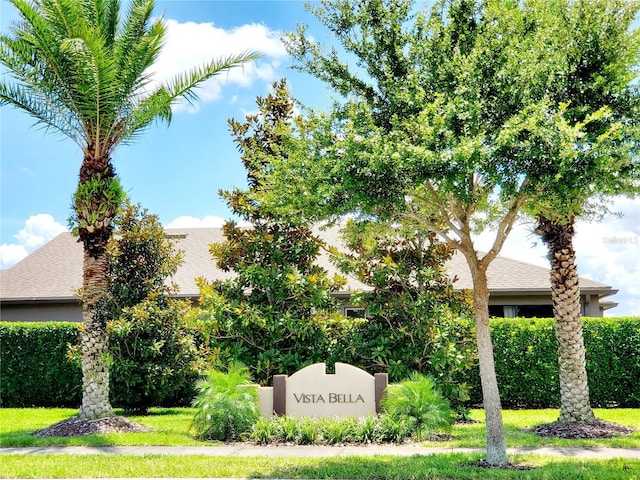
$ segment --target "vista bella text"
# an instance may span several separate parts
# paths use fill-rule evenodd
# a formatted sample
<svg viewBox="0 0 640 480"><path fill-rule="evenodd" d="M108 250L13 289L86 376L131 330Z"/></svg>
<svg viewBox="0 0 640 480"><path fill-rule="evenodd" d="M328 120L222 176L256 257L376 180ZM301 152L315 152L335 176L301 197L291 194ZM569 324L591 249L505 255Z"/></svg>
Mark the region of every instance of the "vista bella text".
<svg viewBox="0 0 640 480"><path fill-rule="evenodd" d="M361 394L350 394L352 393L344 394L337 393L317 394L310 394L302 393L298 394L294 393L293 395L297 403L349 403L353 404L358 403L366 403Z"/></svg>

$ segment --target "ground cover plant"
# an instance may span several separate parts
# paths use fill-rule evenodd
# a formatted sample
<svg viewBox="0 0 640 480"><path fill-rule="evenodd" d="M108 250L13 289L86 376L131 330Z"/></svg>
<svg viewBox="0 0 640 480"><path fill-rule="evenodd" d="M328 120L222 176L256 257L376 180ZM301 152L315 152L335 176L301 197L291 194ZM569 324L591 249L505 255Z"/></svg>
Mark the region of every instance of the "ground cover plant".
<svg viewBox="0 0 640 480"><path fill-rule="evenodd" d="M309 444L322 445L384 443L388 442L399 443L410 440L416 431L416 419L404 418L397 418L383 414L383 415L363 417L325 418L316 419L312 418L277 417L273 419L267 419L261 418L246 435L246 439L262 444L273 444L304 445Z"/></svg>

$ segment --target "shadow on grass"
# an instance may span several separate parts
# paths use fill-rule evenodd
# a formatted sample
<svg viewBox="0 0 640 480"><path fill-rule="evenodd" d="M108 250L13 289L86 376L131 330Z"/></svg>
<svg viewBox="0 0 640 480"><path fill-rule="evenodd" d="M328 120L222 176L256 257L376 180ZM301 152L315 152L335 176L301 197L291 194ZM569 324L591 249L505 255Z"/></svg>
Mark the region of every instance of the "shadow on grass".
<svg viewBox="0 0 640 480"><path fill-rule="evenodd" d="M255 470L250 476L256 478L281 478L300 479L311 478L318 479L329 478L373 480L382 479L401 479L405 480L422 479L551 479L564 480L576 478L627 480L640 474L640 460L617 459L598 461L580 461L536 458L531 456L515 456L510 459L512 468L487 468L477 465L482 459L482 455L456 454L445 455L416 455L408 457L347 457L329 458L314 466L296 465L275 468L267 473L263 470Z"/></svg>

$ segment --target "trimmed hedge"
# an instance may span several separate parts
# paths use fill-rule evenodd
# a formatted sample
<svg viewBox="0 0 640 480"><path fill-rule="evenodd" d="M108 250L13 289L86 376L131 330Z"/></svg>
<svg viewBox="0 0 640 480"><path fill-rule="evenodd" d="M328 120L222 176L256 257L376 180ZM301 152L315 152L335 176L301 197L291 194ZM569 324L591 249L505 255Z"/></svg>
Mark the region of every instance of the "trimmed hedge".
<svg viewBox="0 0 640 480"><path fill-rule="evenodd" d="M15 407L68 407L77 408L81 404L82 386L82 376L80 364L66 359L68 344L77 344L79 340L79 324L68 322L0 322L0 406L6 408Z"/></svg>
<svg viewBox="0 0 640 480"><path fill-rule="evenodd" d="M491 319L491 328L498 384L503 406L509 408L537 408L560 407L559 373L554 319L514 319ZM596 407L621 407L640 408L640 317L625 317L620 318L583 318L583 334L585 345L591 406ZM482 398L478 368L476 367L461 379L471 384L471 404L481 404Z"/></svg>
<svg viewBox="0 0 640 480"><path fill-rule="evenodd" d="M635 408L640 407L640 318L619 318L614 322L601 318L590 319L586 324L583 334L587 348L586 355L590 394L594 406L608 407L613 406Z"/></svg>
<svg viewBox="0 0 640 480"><path fill-rule="evenodd" d="M79 323L24 323L0 322L0 407L55 406L77 407L81 401L81 368L66 359L67 343L77 343ZM498 381L503 405L507 408L546 408L559 406L557 347L553 319L493 319L491 324ZM595 407L617 407L640 408L640 317L626 317L622 318L585 318L583 331L586 351L591 404ZM459 379L471 385L471 404L481 404L481 393L478 369L474 368Z"/></svg>

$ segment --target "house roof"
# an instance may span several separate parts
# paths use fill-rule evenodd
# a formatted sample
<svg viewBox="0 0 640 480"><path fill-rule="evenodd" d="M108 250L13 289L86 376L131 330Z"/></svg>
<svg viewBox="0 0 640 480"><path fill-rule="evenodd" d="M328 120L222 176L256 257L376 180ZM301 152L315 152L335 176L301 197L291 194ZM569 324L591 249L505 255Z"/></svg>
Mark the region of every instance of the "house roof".
<svg viewBox="0 0 640 480"><path fill-rule="evenodd" d="M0 301L5 302L68 301L76 298L75 291L82 285L82 246L70 233L64 232L9 269L0 271ZM185 228L166 230L168 236L177 242L177 248L184 251L184 262L172 280L179 286L179 296L197 297L199 292L194 279L201 276L209 280L222 280L230 278L234 274L218 269L209 252L209 244L224 241L221 228ZM503 257L497 257L490 265L487 273L490 292L504 295L529 294L550 294L549 269ZM451 278L457 278L453 286L459 290L472 288L471 275L463 255L457 254L447 263ZM583 294L590 294L602 297L611 295L617 292L608 285L580 277L580 287ZM316 231L329 244L340 245L338 228ZM332 274L337 271L325 254L317 262ZM362 289L367 287L354 278L348 278L348 287L352 289Z"/></svg>

